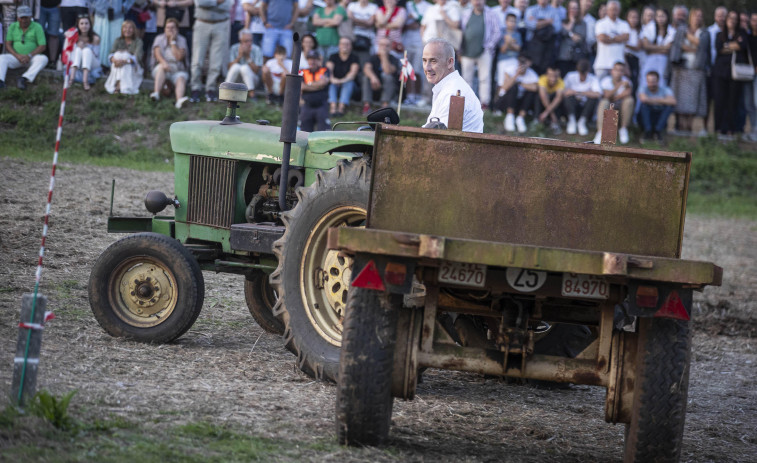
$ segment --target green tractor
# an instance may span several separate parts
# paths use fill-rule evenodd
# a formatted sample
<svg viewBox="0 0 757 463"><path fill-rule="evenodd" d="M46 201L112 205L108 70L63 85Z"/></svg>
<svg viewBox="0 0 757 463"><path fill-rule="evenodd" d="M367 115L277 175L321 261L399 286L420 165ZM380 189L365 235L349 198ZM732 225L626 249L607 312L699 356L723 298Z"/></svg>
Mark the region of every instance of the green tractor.
<svg viewBox="0 0 757 463"><path fill-rule="evenodd" d="M130 234L106 248L93 267L89 283L89 301L98 323L111 335L149 343L167 343L181 336L193 325L203 305L204 285L202 270L245 275L244 296L252 316L264 330L283 335L286 347L298 357L297 364L304 372L319 379L336 380L344 314L353 261L328 248L326 240L329 227L362 227L366 217L374 133L363 121L359 129L308 133L296 130L300 80L296 67L288 77L281 129L265 122L241 123L234 113L236 103L246 98L246 86L226 83L221 85L221 99L230 103L225 121L199 121L174 123L170 130L175 168L174 199L154 190L148 193L144 204L153 217L108 217L108 232ZM391 109L372 116L378 122L399 122L395 112ZM173 216L162 213L169 206L175 208ZM297 41L293 55L299 54Z"/></svg>

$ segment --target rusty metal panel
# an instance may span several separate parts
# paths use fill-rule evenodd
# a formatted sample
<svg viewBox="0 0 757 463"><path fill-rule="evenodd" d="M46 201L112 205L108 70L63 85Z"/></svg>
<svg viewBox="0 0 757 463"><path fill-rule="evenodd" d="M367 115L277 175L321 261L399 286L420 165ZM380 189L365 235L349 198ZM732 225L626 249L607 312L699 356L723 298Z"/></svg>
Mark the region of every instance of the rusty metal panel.
<svg viewBox="0 0 757 463"><path fill-rule="evenodd" d="M520 244L679 258L691 157L689 153L672 153L490 135L386 126L379 127L376 137L368 228Z"/></svg>

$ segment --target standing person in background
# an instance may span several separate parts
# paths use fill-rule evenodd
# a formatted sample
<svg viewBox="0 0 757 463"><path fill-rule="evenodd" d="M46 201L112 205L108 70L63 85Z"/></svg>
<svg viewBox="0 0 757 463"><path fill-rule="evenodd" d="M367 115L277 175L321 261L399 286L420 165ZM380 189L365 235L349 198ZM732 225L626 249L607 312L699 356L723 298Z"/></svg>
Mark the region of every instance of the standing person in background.
<svg viewBox="0 0 757 463"><path fill-rule="evenodd" d="M260 16L262 0L242 0L242 6L245 12L245 19L244 28L249 30L251 32L253 39L253 44L260 46L262 45L262 40L266 29ZM299 34L304 35L305 31Z"/></svg>
<svg viewBox="0 0 757 463"><path fill-rule="evenodd" d="M59 6L62 0L40 0L39 16L38 21L45 31L47 43L47 55L49 60L48 67L55 67L59 45L60 13Z"/></svg>
<svg viewBox="0 0 757 463"><path fill-rule="evenodd" d="M560 19L560 21L564 21L567 17L567 10L565 6L563 6L564 0L551 0L551 5L558 13L558 15Z"/></svg>
<svg viewBox="0 0 757 463"><path fill-rule="evenodd" d="M738 113L736 109L742 97L742 82L733 80L731 72L731 66L734 54L737 63L748 63L747 53L748 39L747 33L739 27L739 14L734 11L729 11L726 18L725 28L716 37L716 45L717 55L713 71L713 84L715 108L714 118L716 131L726 139L739 131L737 121Z"/></svg>
<svg viewBox="0 0 757 463"><path fill-rule="evenodd" d="M518 12L517 17L517 24L518 30L521 35L521 39L524 44L527 40L528 30L525 21L525 12L529 5L529 0L514 0L513 5Z"/></svg>
<svg viewBox="0 0 757 463"><path fill-rule="evenodd" d="M422 64L423 41L421 37L421 22L426 12L432 5L427 0L409 0L406 4L407 17L403 31L402 42L405 46L407 53L407 58L414 70L422 70ZM424 79L419 78L414 81L410 79L407 83L407 94L406 103L412 105L416 105L420 107L428 107L428 102L423 98L424 90Z"/></svg>
<svg viewBox="0 0 757 463"><path fill-rule="evenodd" d="M143 70L142 66L143 54L143 42L137 35L136 25L131 20L125 20L121 29L121 35L113 44L109 58L111 65L111 71L105 83L105 88L108 93L138 94L143 78Z"/></svg>
<svg viewBox="0 0 757 463"><path fill-rule="evenodd" d="M646 57L640 73L645 76L651 71L656 71L662 81L667 82L666 76L668 68L668 55L675 37L675 30L670 24L669 15L666 9L658 8L655 13L655 21L645 26L641 36L642 46L646 53Z"/></svg>
<svg viewBox="0 0 757 463"><path fill-rule="evenodd" d="M322 50L324 56L330 56L340 51L339 42L340 38L338 28L342 21L347 18L347 14L343 7L337 4L335 0L326 0L326 5L316 9L312 17L312 22L316 29L315 32L316 38Z"/></svg>
<svg viewBox="0 0 757 463"><path fill-rule="evenodd" d="M747 134L745 138L750 141L757 142L757 77L751 82L744 83L744 91L745 105L751 129L751 133ZM752 11L750 15L749 24L749 29L750 33L748 38L749 50L751 52L752 62L755 64L757 72L757 11Z"/></svg>
<svg viewBox="0 0 757 463"><path fill-rule="evenodd" d="M89 14L88 0L61 0L59 7L60 17L60 21L63 31L69 30L71 28L76 26L76 22L79 15L84 15Z"/></svg>
<svg viewBox="0 0 757 463"><path fill-rule="evenodd" d="M502 35L500 29L496 11L487 7L483 0L472 0L472 6L471 10L463 12L461 19L461 24L463 32L463 42L461 48L461 66L463 78L466 82L473 82L475 71L478 75L478 95L484 110L488 109L491 98L491 71L495 49Z"/></svg>
<svg viewBox="0 0 757 463"><path fill-rule="evenodd" d="M326 64L330 74L330 84L328 90L330 109L331 116L338 117L343 115L350 100L356 85L356 80L360 67L358 58L352 51L352 43L349 38L341 37L338 43L338 52L330 56Z"/></svg>
<svg viewBox="0 0 757 463"><path fill-rule="evenodd" d="M688 26L684 26L677 29L671 52L671 67L672 71L671 80L671 87L677 102L674 112L678 122L678 129L685 135L691 135L693 118L698 117L706 118L707 112L707 88L706 69L708 68L710 47L709 40L709 35L704 27L704 23L702 10L698 8L693 8L689 16Z"/></svg>
<svg viewBox="0 0 757 463"><path fill-rule="evenodd" d="M686 28L688 23L689 11L687 7L683 5L675 5L672 10L672 25L675 29Z"/></svg>
<svg viewBox="0 0 757 463"><path fill-rule="evenodd" d="M582 59L577 63L576 70L567 74L564 80L565 84L564 99L564 107L567 114L568 120L566 131L570 135L575 134L577 130L579 135L584 136L588 134L587 122L591 121L595 114L601 92L599 82L595 76L589 72L590 68L588 60Z"/></svg>
<svg viewBox="0 0 757 463"><path fill-rule="evenodd" d="M376 38L387 37L390 41L390 50L400 55L404 49L402 42L402 30L407 18L407 13L406 9L397 5L397 0L384 0L384 5L378 9L375 16Z"/></svg>
<svg viewBox="0 0 757 463"><path fill-rule="evenodd" d="M173 18L178 21L179 32L189 43L192 37L190 7L194 4L193 0L155 0L153 4L155 5L156 9L155 13L157 18L157 33L163 33L167 19Z"/></svg>
<svg viewBox="0 0 757 463"><path fill-rule="evenodd" d="M70 76L70 82L82 82L84 90L89 90L91 85L102 75L101 72L100 60L101 40L99 36L94 32L88 15L83 15L78 18L77 22L78 40L74 48L71 59Z"/></svg>
<svg viewBox="0 0 757 463"><path fill-rule="evenodd" d="M229 44L232 45L239 43L239 31L245 28L245 11L241 0L233 0L233 1L230 13L230 19L231 23Z"/></svg>
<svg viewBox="0 0 757 463"><path fill-rule="evenodd" d="M38 23L32 21L32 12L30 7L22 5L16 9L17 21L11 24L7 32L5 45L7 53L0 56L0 89L5 87L5 80L8 69L16 69L20 67L28 67L28 69L22 76L18 77L16 84L19 89L25 90L28 84L34 81L37 75L47 64L48 58L44 54L46 43L44 31Z"/></svg>
<svg viewBox="0 0 757 463"><path fill-rule="evenodd" d="M665 141L665 135L669 116L673 113L673 108L676 104L675 98L671 89L660 82L660 77L657 71L652 70L647 73L645 78L646 84L640 87L637 93L637 97L640 103L639 117L643 132L640 142L643 144L654 138L663 145Z"/></svg>
<svg viewBox="0 0 757 463"><path fill-rule="evenodd" d="M510 13L507 16L502 39L499 44L496 73L496 81L497 89L501 88L504 83L505 75L505 69L513 66L513 63L517 63L517 59L522 49L522 38L517 28L517 19L515 14ZM499 115L500 110L495 110L495 115Z"/></svg>
<svg viewBox="0 0 757 463"><path fill-rule="evenodd" d="M499 8L494 7L498 13L500 24L500 29L504 32L506 25L506 20L508 15L513 14L515 17L517 28L517 23L520 18L521 14L520 10L511 5L511 0L499 0Z"/></svg>
<svg viewBox="0 0 757 463"><path fill-rule="evenodd" d="M190 102L199 102L203 85L202 80L202 69L206 54L209 54L209 62L206 81L204 86L206 102L217 101L217 78L222 75L223 66L229 47L230 11L232 0L195 0L195 22L193 28L193 34L190 84L191 88Z"/></svg>
<svg viewBox="0 0 757 463"><path fill-rule="evenodd" d="M576 63L581 59L588 59L590 55L586 41L587 33L587 25L583 21L580 14L580 7L577 0L571 0L568 5L568 17L563 21L559 36L560 39L556 64L560 71L560 75L564 76L575 69Z"/></svg>
<svg viewBox="0 0 757 463"><path fill-rule="evenodd" d="M307 132L312 132L316 127L318 131L329 130L328 100L329 72L327 68L321 65L321 57L317 50L313 49L308 51L307 57L308 63L308 67L299 72L303 76L302 91L302 102L300 112L300 129Z"/></svg>
<svg viewBox="0 0 757 463"><path fill-rule="evenodd" d="M614 67L615 63L625 61L625 51L626 43L630 35L630 28L627 22L619 18L621 7L618 0L608 0L606 9L607 13L606 17L598 21L595 28L595 33L597 41L597 52L594 67L595 74L600 81L610 74L610 70Z"/></svg>
<svg viewBox="0 0 757 463"><path fill-rule="evenodd" d="M267 60L274 56L276 47L280 45L284 47L287 57L291 55L292 47L293 43L292 38L293 29L298 17L298 13L299 5L297 0L262 0L262 4L259 11L259 14L265 28L262 44L263 58Z"/></svg>
<svg viewBox="0 0 757 463"><path fill-rule="evenodd" d="M548 0L537 0L537 4L527 8L525 18L526 25L529 31L529 37L527 46L529 55L532 61L532 67L537 74L545 73L547 67L551 66L555 60L555 45L556 35L562 28L562 23L558 11L548 4Z"/></svg>
<svg viewBox="0 0 757 463"><path fill-rule="evenodd" d="M360 60L361 65L369 58L375 39L375 14L379 7L368 0L358 0L349 3L346 10L348 18L352 21L355 40L353 44L353 49Z"/></svg>
<svg viewBox="0 0 757 463"><path fill-rule="evenodd" d="M307 53L311 50L318 50L318 43L314 35L309 33L302 36L301 40L301 45L302 51L300 59L300 69L307 69L309 66L309 61L307 58ZM319 55L319 61L320 59L320 53Z"/></svg>
<svg viewBox="0 0 757 463"><path fill-rule="evenodd" d="M125 14L132 6L134 0L94 0L92 4L94 12L94 22L93 29L100 39L99 61L102 66L109 68L110 64L108 57L114 41L120 36L122 24L125 18Z"/></svg>
<svg viewBox="0 0 757 463"><path fill-rule="evenodd" d="M625 52L625 58L634 90L633 94L635 95L639 82L640 63L644 53L641 49L641 44L639 40L639 35L641 31L640 15L638 10L632 9L627 12L626 20L629 25L629 38L626 43Z"/></svg>
<svg viewBox="0 0 757 463"><path fill-rule="evenodd" d="M297 0L298 6L297 18L296 19L293 30L302 36L308 33L314 33L314 30L310 21L315 4L314 0ZM323 0L318 0L318 5L319 7L324 5ZM322 64L322 57L321 62Z"/></svg>
<svg viewBox="0 0 757 463"><path fill-rule="evenodd" d="M462 37L462 32L460 28L461 9L459 2L452 0L436 0L434 4L428 9L421 22L421 34L423 42L427 45L433 38L443 38L452 45L455 49L459 48Z"/></svg>
<svg viewBox="0 0 757 463"><path fill-rule="evenodd" d="M716 43L717 34L721 32L724 28L728 10L725 6L720 6L715 9L714 16L714 23L707 28L710 38L710 66L708 70L707 82L708 98L708 119L710 116L710 112L713 107L714 87L714 82L713 71L715 60L717 56Z"/></svg>
<svg viewBox="0 0 757 463"><path fill-rule="evenodd" d="M642 29L654 21L656 8L650 5L643 6L641 17L641 27Z"/></svg>
<svg viewBox="0 0 757 463"><path fill-rule="evenodd" d="M598 129L594 141L595 144L601 144L604 111L612 105L620 111L620 117L618 135L619 140L621 144L627 144L629 140L628 126L630 125L634 110L633 84L626 76L626 67L624 63L620 61L614 64L610 75L604 77L600 82L600 87L602 94L602 98L597 108L597 125Z"/></svg>
<svg viewBox="0 0 757 463"><path fill-rule="evenodd" d="M154 91L150 95L151 99L158 102L166 80L172 82L176 100L175 107L179 109L188 99L185 95L188 77L187 50L187 41L179 32L178 21L174 18L168 18L165 23L164 33L157 36L153 43L153 63L152 76L154 80Z"/></svg>
<svg viewBox="0 0 757 463"><path fill-rule="evenodd" d="M596 44L596 37L595 30L597 19L589 13L593 6L594 0L581 0L581 8L582 20L586 25L587 31L586 42L590 55L588 58L590 64L593 63L594 57L594 51Z"/></svg>
<svg viewBox="0 0 757 463"><path fill-rule="evenodd" d="M241 29L238 33L238 39L237 43L231 46L226 82L236 82L240 76L247 87L248 91L248 97L252 99L255 95L255 89L261 80L260 74L262 69L263 61L263 56L260 47L253 44L252 34L249 30Z"/></svg>

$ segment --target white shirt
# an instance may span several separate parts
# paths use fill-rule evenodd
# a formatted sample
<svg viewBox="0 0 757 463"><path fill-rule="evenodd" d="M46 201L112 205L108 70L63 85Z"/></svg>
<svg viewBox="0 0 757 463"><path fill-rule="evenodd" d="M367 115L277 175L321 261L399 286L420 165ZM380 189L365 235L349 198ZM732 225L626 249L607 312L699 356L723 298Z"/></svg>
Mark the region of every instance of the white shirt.
<svg viewBox="0 0 757 463"><path fill-rule="evenodd" d="M604 92L608 90L612 90L615 88L615 84L612 79L612 76L607 75L601 81L600 86L602 91L600 96L604 97ZM625 91L625 86L620 86L614 93L615 96ZM621 81L626 83L630 87L632 85L630 80L626 77L622 75Z"/></svg>
<svg viewBox="0 0 757 463"><path fill-rule="evenodd" d="M586 14L583 18L583 20L586 25L587 33L586 40L587 46L591 47L596 43L596 39L595 28L597 21L591 14Z"/></svg>
<svg viewBox="0 0 757 463"><path fill-rule="evenodd" d="M465 97L465 101L462 130L468 132L475 132L482 133L484 125L483 120L483 114L480 101L477 96L467 82L460 75L456 70L446 76L432 88L432 108L427 120L427 125L434 118L438 118L438 120L448 126L450 96L457 95L458 89L461 96Z"/></svg>
<svg viewBox="0 0 757 463"><path fill-rule="evenodd" d="M711 58L711 64L714 65L717 53L715 43L717 34L722 31L720 27L717 23L715 23L707 28L710 36Z"/></svg>
<svg viewBox="0 0 757 463"><path fill-rule="evenodd" d="M585 80L581 81L579 71L573 71L566 74L564 80L565 88L579 92L594 92L601 93L599 82L594 74L588 73ZM576 96L581 101L585 101L587 97L583 96Z"/></svg>
<svg viewBox="0 0 757 463"><path fill-rule="evenodd" d="M522 86L522 84L529 84L538 83L539 79L538 75L532 68L528 68L524 74L516 77L516 82L518 85L517 89L519 98L523 94L525 90ZM503 69L505 74L511 77L515 77L519 66L517 59L509 60L504 64Z"/></svg>
<svg viewBox="0 0 757 463"><path fill-rule="evenodd" d="M597 39L597 53L594 65L595 72L601 69L611 69L616 62L625 62L624 52L625 50L625 43L619 43L605 44ZM598 37L603 34L611 38L625 34L630 34L630 27L628 23L621 19L617 18L614 22L608 17L606 17L596 23L595 32L595 36Z"/></svg>
<svg viewBox="0 0 757 463"><path fill-rule="evenodd" d="M437 30L437 21L444 21L444 20L441 14L441 7L437 4L433 4L425 13L421 22L421 25L425 27L424 33L422 39L424 43L431 39L440 37L439 33ZM447 1L443 8L450 20L459 22L461 19L461 9L459 3L455 1ZM458 28L454 31L462 33Z"/></svg>
<svg viewBox="0 0 757 463"><path fill-rule="evenodd" d="M266 29L259 15L253 15L250 19L249 31L253 34L263 34ZM252 4L258 7L260 7L263 1L259 0L242 0L241 3L244 4Z"/></svg>
<svg viewBox="0 0 757 463"><path fill-rule="evenodd" d="M362 6L359 1L353 1L347 5L347 12L352 14L353 17L362 21L367 21L373 16L378 9L378 6L374 3L367 3L365 7ZM355 25L353 27L354 34L364 36L373 39L375 36L375 28L367 28Z"/></svg>
<svg viewBox="0 0 757 463"><path fill-rule="evenodd" d="M666 45L672 43L675 37L675 29L669 25L664 37L661 38L660 36L656 35L656 23L650 22L643 28L639 39L647 39L651 43L655 45Z"/></svg>

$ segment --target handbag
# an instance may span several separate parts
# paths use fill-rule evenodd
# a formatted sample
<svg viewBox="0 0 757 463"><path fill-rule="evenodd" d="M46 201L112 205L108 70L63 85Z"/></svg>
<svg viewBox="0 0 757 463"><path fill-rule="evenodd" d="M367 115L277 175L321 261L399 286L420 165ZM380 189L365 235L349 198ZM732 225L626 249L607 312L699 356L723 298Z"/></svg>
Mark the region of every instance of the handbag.
<svg viewBox="0 0 757 463"><path fill-rule="evenodd" d="M736 63L736 53L732 54L731 72L731 76L734 81L753 81L755 77L755 67L753 63L748 42L747 45L747 49L748 63Z"/></svg>
<svg viewBox="0 0 757 463"><path fill-rule="evenodd" d="M183 19L185 12L185 8L173 7L167 7L165 10L165 19L171 18L175 18L180 24Z"/></svg>
<svg viewBox="0 0 757 463"><path fill-rule="evenodd" d="M355 51L369 51L372 45L372 41L370 37L359 35L356 34L353 47Z"/></svg>

